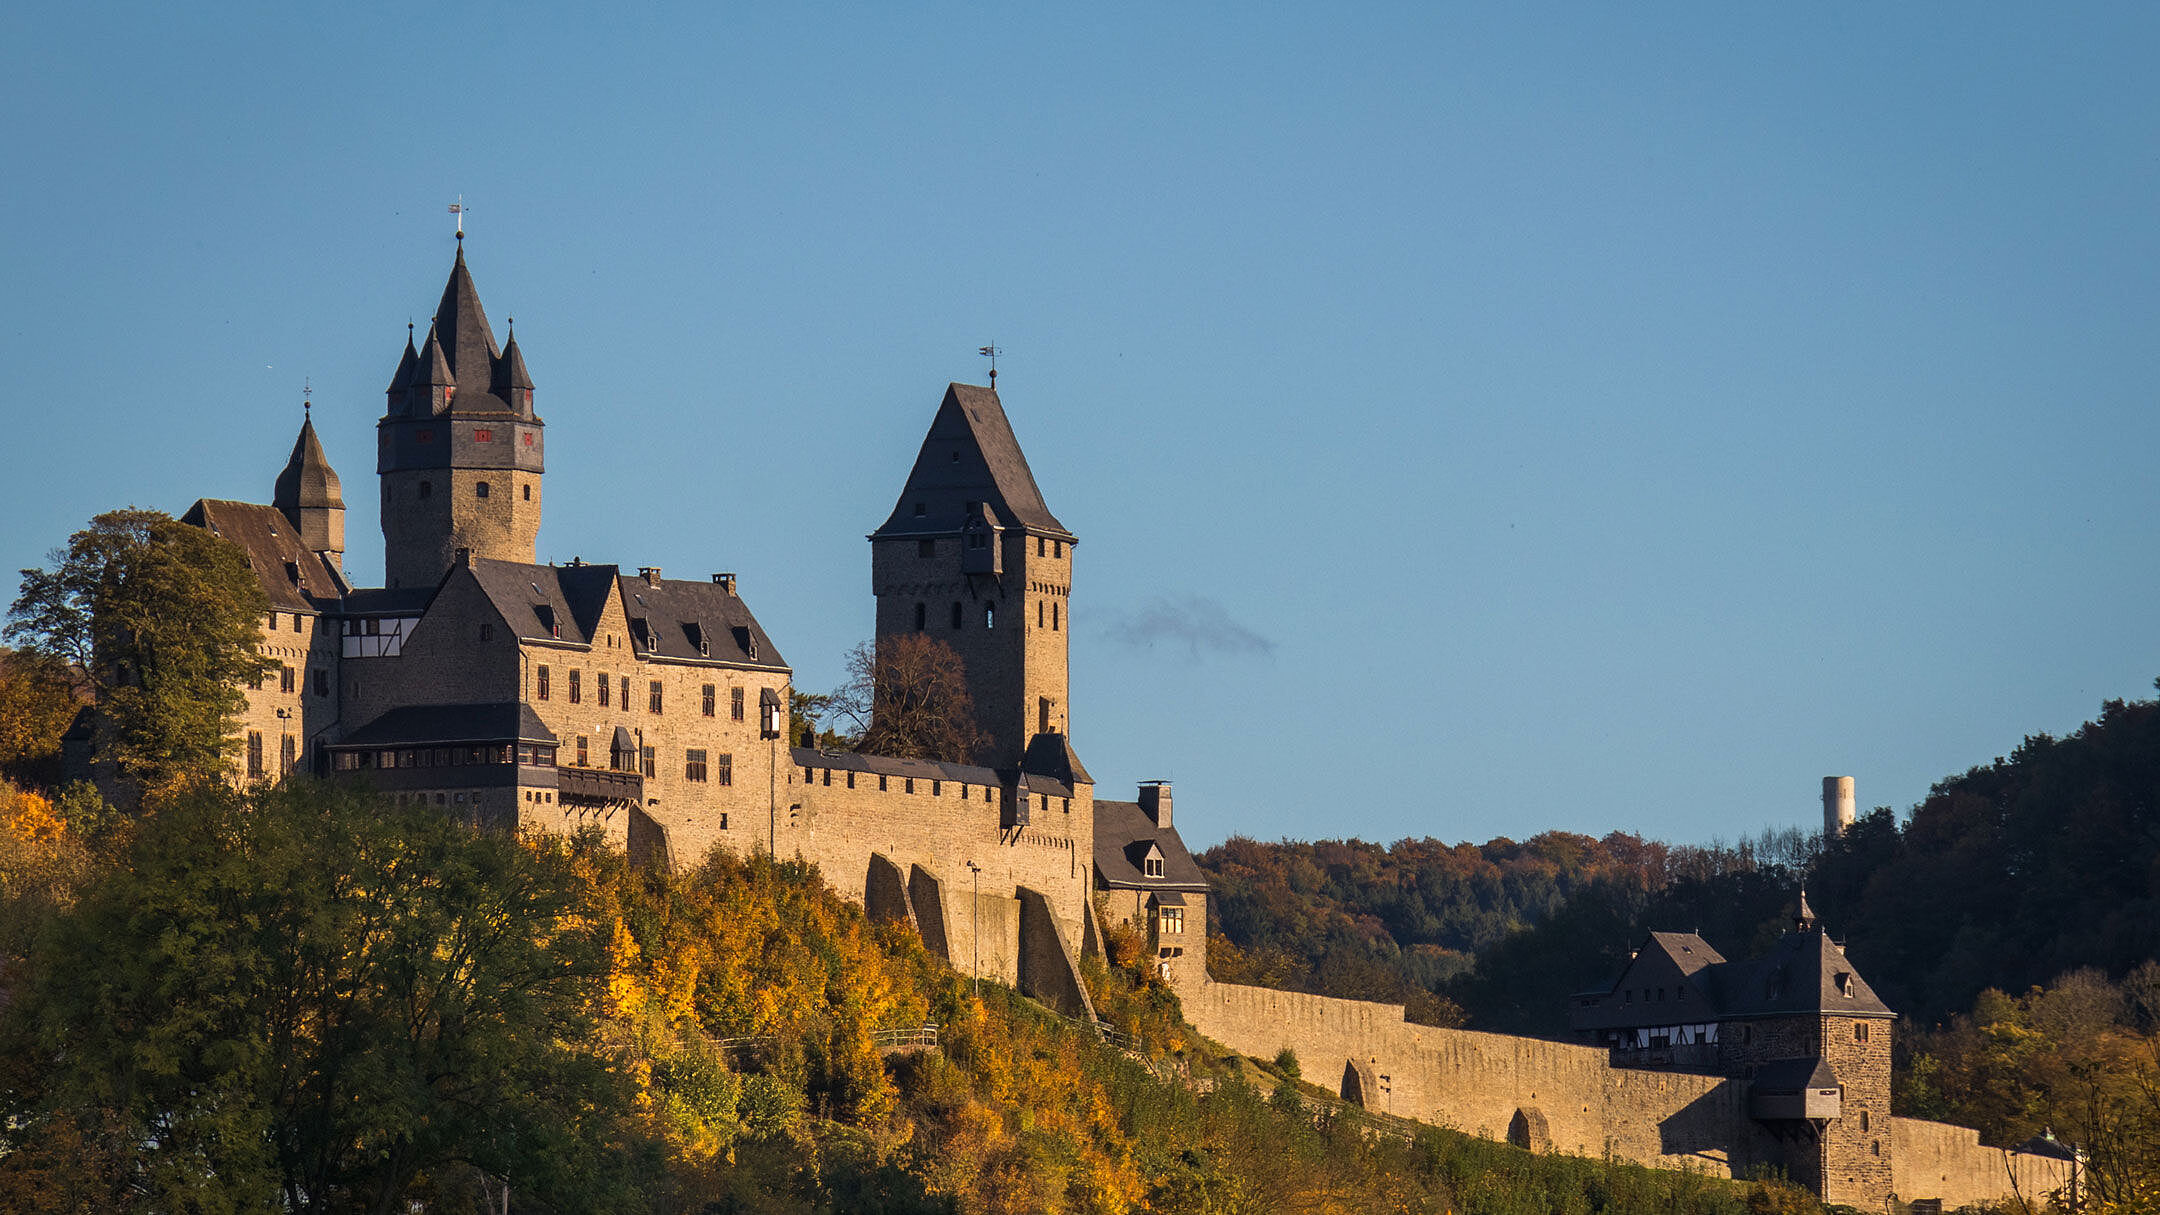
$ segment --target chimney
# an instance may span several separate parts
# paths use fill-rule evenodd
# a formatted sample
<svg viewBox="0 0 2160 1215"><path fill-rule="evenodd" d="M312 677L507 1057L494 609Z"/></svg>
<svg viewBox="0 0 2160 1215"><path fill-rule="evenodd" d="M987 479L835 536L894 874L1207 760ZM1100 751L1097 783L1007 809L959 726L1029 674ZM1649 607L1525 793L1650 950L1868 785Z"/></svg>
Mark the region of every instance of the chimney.
<svg viewBox="0 0 2160 1215"><path fill-rule="evenodd" d="M712 574L712 581L721 588L724 593L732 597L736 594L736 574L728 572Z"/></svg>
<svg viewBox="0 0 2160 1215"><path fill-rule="evenodd" d="M1146 781L1139 784L1138 804L1159 829L1171 829L1173 825L1172 814L1173 807L1171 781Z"/></svg>
<svg viewBox="0 0 2160 1215"><path fill-rule="evenodd" d="M1826 843L1836 841L1855 820L1855 792L1854 779L1849 776L1825 776L1822 782L1822 795L1824 822L1824 839Z"/></svg>
<svg viewBox="0 0 2160 1215"><path fill-rule="evenodd" d="M655 566L640 567L639 574L649 587L658 587L661 580L661 567Z"/></svg>

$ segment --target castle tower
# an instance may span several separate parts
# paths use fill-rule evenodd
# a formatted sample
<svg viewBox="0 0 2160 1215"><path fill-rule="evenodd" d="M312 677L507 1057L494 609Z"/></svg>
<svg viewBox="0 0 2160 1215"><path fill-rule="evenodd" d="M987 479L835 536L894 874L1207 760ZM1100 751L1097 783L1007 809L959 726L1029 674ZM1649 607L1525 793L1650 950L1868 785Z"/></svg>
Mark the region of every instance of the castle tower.
<svg viewBox="0 0 2160 1215"><path fill-rule="evenodd" d="M920 632L950 644L963 658L979 724L993 739L985 763L1016 765L1038 735L1054 736L1057 753L1066 756L1071 570L1074 536L1049 512L994 389L954 383L949 385L892 514L871 536L877 638Z"/></svg>
<svg viewBox="0 0 2160 1215"><path fill-rule="evenodd" d="M416 350L410 337L387 395L387 411L377 426L387 587L433 586L463 554L532 563L535 559L544 460L544 423L533 411L531 382L513 332L506 348L498 348L466 264L460 239L457 256L423 346Z"/></svg>
<svg viewBox="0 0 2160 1215"><path fill-rule="evenodd" d="M288 519L308 551L321 554L332 571L341 570L345 542L344 511L340 481L327 460L309 416L305 417L287 466L276 478L272 503Z"/></svg>

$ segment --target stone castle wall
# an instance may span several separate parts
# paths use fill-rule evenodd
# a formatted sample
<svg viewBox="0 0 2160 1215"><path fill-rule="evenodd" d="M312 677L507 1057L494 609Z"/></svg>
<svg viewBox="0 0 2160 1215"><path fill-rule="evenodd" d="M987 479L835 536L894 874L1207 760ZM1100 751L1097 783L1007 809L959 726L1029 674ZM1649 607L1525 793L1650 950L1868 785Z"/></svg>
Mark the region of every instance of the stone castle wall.
<svg viewBox="0 0 2160 1215"><path fill-rule="evenodd" d="M1720 1076L1611 1067L1605 1049L1406 1023L1400 1006L1199 980L1178 984L1187 1020L1208 1037L1243 1054L1269 1059L1286 1047L1296 1053L1303 1076L1368 1107L1493 1139L1509 1138L1532 1148L1593 1157L1607 1154L1650 1166L1745 1177L1762 1166L1787 1167L1787 1149L1748 1116L1745 1082ZM2010 1198L2014 1187L2030 1200L2068 1185L2068 1162L1981 1146L1972 1129L1902 1118L1868 1107L1867 1130L1850 1105L1819 1154L1827 1201L1850 1202L1857 1191L1892 1192L1900 1199L1942 1198L1946 1208ZM1881 1067L1887 1093L1888 1033L1873 1034L1865 1045L1824 1041L1819 1026L1798 1036L1821 1044L1838 1070ZM1770 1045L1779 1052L1802 1044L1797 1040Z"/></svg>
<svg viewBox="0 0 2160 1215"><path fill-rule="evenodd" d="M1093 854L1093 788L1082 783L1070 798L1040 798L1026 827L1004 828L998 785L865 771L812 761L791 766L782 782L779 854L811 861L839 894L895 919L892 890L906 891L906 907L928 945L943 941L945 958L962 974L974 974L979 955L981 977L1020 986L1027 967L1039 962L1047 974L1071 964L1036 955L1046 938L1036 934L1036 953L1023 948L1034 917L1024 914L1023 899L1029 890L1042 895L1041 913L1071 960L1082 950Z"/></svg>
<svg viewBox="0 0 2160 1215"><path fill-rule="evenodd" d="M1899 1197L1940 1197L1946 1210L2008 1198L2014 1192L2035 1205L2057 1191L2066 1191L2071 1179L2069 1161L1981 1146L1975 1129L1902 1117L1888 1119L1894 1190Z"/></svg>

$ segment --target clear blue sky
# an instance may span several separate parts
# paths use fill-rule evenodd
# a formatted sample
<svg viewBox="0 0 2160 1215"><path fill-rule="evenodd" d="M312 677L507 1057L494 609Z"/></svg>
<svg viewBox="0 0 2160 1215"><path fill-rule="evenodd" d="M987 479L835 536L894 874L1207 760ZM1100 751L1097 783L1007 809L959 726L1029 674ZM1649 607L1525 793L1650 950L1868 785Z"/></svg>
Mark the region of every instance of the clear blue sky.
<svg viewBox="0 0 2160 1215"><path fill-rule="evenodd" d="M100 509L267 496L297 427L303 381L349 502L350 568L380 581L372 431L410 319L424 327L452 258L449 201L470 203L468 257L497 330L514 315L551 437L542 557L733 572L807 689L829 689L872 622L865 535L889 510L947 380L982 381L978 345L998 341L1003 398L1052 508L1077 534L1072 730L1105 793L1175 778L1186 836L1523 838L1549 827L1703 841L1819 819L1819 777L1855 775L1862 804L1910 807L1934 780L2149 691L2160 666L2156 529L2160 10L2152 6L1272 5L726 7L139 5L84 11L25 4L0 15L0 338L6 357L0 570L32 564Z"/></svg>

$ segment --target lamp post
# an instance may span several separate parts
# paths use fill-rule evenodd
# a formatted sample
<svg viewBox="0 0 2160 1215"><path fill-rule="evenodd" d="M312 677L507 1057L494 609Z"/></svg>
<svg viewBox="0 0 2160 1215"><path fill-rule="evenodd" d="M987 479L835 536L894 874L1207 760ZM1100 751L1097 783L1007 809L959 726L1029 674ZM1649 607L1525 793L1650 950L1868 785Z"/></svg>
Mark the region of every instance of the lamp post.
<svg viewBox="0 0 2160 1215"><path fill-rule="evenodd" d="M979 935L980 915L980 877L981 867L971 860L966 864L973 878L973 910L971 936L973 955L973 995L979 1000L980 980L980 939Z"/></svg>

